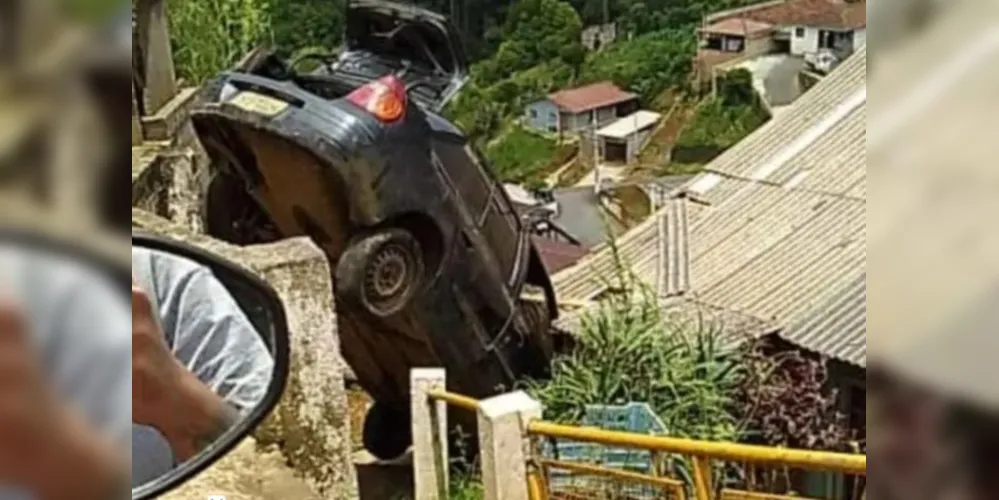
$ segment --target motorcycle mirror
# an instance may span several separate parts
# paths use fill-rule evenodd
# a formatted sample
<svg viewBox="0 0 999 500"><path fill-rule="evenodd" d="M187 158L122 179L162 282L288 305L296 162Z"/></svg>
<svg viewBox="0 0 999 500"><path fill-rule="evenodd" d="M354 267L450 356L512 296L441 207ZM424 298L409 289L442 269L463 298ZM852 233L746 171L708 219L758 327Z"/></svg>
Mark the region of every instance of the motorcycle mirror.
<svg viewBox="0 0 999 500"><path fill-rule="evenodd" d="M141 288L150 288L147 294L161 316L164 334L174 353L207 387L236 411L212 443L207 443L192 457L163 464L163 454L171 456L169 443L156 429L133 425L132 444L132 500L143 500L155 498L193 478L228 453L260 424L276 405L285 388L289 366L289 337L284 308L274 289L252 273L219 256L184 243L160 237L132 233L133 284ZM201 274L197 286L189 281L189 293L181 301L163 284L171 281L168 274L179 271L189 277L192 270ZM200 316L184 318L185 308ZM208 335L199 339L191 336Z"/></svg>

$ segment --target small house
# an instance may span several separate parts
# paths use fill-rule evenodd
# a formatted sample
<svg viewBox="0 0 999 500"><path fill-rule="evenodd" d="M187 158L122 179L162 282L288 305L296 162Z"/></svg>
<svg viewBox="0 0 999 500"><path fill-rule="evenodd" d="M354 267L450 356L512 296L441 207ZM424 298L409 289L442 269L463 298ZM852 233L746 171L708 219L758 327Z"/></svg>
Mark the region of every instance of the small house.
<svg viewBox="0 0 999 500"><path fill-rule="evenodd" d="M611 124L601 129L597 133L600 156L603 163L620 164L630 164L635 160L662 118L659 113L644 110L640 110L628 116L617 120Z"/></svg>
<svg viewBox="0 0 999 500"><path fill-rule="evenodd" d="M526 106L524 121L525 125L536 130L562 134L578 132L591 128L600 128L636 110L638 105L638 95L622 90L611 82L602 82L582 87L558 92L550 95L545 99Z"/></svg>

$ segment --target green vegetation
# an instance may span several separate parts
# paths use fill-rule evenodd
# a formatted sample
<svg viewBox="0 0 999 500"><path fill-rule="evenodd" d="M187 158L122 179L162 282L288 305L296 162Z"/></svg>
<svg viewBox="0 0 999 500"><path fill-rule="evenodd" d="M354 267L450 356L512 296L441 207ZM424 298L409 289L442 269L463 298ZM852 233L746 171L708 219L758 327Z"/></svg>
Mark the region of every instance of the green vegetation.
<svg viewBox="0 0 999 500"><path fill-rule="evenodd" d="M189 82L199 83L237 62L245 54L261 43L267 43L273 40L273 25L272 6L268 0L180 0L171 3L168 10L174 47L174 56L179 77Z"/></svg>
<svg viewBox="0 0 999 500"><path fill-rule="evenodd" d="M543 174L552 168L557 166L559 147L555 140L517 126L512 126L509 130L487 146L484 153L491 160L493 168L498 176L505 181L535 185L543 181Z"/></svg>
<svg viewBox="0 0 999 500"><path fill-rule="evenodd" d="M606 79L641 95L644 106L664 111L656 98L669 89L684 89L688 80L696 42L694 31L706 13L752 2L748 0L610 0L607 4L610 20L618 21L621 40L597 53L587 54L581 45L581 28L604 20L604 0L471 0L461 3L463 10L454 22L464 34L467 49L474 62L468 87L446 112L486 154L508 181L532 177L531 169L548 167L541 142L516 132L503 138L526 105L554 91ZM176 0L170 4L176 58L180 75L189 82L199 82L236 62L245 53L261 43L275 46L287 54L331 49L339 44L344 20L344 0ZM713 123L729 118L740 120L734 131L721 134L727 140L756 122L743 110L731 111L705 109L706 121ZM419 4L447 14L453 2L442 0L417 0ZM538 156L525 156L516 145L529 143ZM702 125L703 131L690 134L710 134L718 125ZM515 162L526 161L529 166L514 166Z"/></svg>
<svg viewBox="0 0 999 500"><path fill-rule="evenodd" d="M690 123L680 134L673 152L672 159L675 165L702 165L708 163L764 124L769 118L769 114L760 103L753 90L750 73L745 70L736 70L720 79L717 97L707 100L700 105Z"/></svg>

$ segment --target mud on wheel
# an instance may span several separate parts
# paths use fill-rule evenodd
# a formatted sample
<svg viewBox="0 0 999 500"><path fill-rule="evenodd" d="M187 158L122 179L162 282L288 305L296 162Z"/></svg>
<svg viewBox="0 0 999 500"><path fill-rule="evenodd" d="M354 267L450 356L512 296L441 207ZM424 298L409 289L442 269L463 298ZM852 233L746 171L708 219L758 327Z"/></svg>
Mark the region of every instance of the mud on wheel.
<svg viewBox="0 0 999 500"><path fill-rule="evenodd" d="M408 305L423 282L425 266L420 245L410 232L400 228L381 229L354 240L338 261L336 276L338 297L364 307L370 313L380 317L385 317L397 313Z"/></svg>

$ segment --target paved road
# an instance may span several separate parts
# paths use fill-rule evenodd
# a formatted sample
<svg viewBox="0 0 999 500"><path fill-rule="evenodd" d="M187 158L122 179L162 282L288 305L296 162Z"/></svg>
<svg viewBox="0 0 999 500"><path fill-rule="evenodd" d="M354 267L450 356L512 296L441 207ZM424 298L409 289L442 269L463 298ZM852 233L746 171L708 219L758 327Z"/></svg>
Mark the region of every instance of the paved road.
<svg viewBox="0 0 999 500"><path fill-rule="evenodd" d="M999 320L999 89L999 1L955 2L937 23L920 36L898 45L894 51L872 54L873 68L868 77L868 165L871 194L868 209L868 342L871 360L888 357L911 369L913 375L999 406L999 385L974 382L999 379L999 364L989 358L999 351L999 334L981 329L988 322ZM991 296L992 307L978 310L968 309L972 302Z"/></svg>

